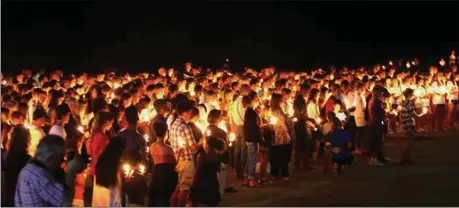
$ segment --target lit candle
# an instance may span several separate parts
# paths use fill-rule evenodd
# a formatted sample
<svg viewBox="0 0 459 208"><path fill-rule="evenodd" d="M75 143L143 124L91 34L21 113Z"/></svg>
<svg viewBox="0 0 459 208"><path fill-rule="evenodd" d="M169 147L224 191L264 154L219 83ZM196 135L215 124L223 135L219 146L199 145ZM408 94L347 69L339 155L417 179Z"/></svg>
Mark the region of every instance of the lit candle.
<svg viewBox="0 0 459 208"><path fill-rule="evenodd" d="M229 132L228 131L225 121L221 121L218 125L218 127L225 131L225 132Z"/></svg>
<svg viewBox="0 0 459 208"><path fill-rule="evenodd" d="M83 126L79 125L77 128L78 131L83 134L85 133L84 128Z"/></svg>
<svg viewBox="0 0 459 208"><path fill-rule="evenodd" d="M295 116L293 119L293 123L294 121L295 123L299 121L298 120Z"/></svg>
<svg viewBox="0 0 459 208"><path fill-rule="evenodd" d="M184 148L185 146L185 142L183 138L179 138L177 142L178 142L178 146L181 148Z"/></svg>
<svg viewBox="0 0 459 208"><path fill-rule="evenodd" d="M347 116L346 117L345 113L341 112L341 113L336 114L336 116L339 120L344 121L346 120Z"/></svg>
<svg viewBox="0 0 459 208"><path fill-rule="evenodd" d="M124 164L123 167L123 169L125 177L129 177L127 178L131 177L133 172L132 167L128 164Z"/></svg>
<svg viewBox="0 0 459 208"><path fill-rule="evenodd" d="M278 120L278 118L274 116L273 115L270 119L270 124L275 125L277 124Z"/></svg>
<svg viewBox="0 0 459 208"><path fill-rule="evenodd" d="M321 118L319 117L315 119L318 124L322 123L321 122Z"/></svg>
<svg viewBox="0 0 459 208"><path fill-rule="evenodd" d="M141 164L139 166L139 172L142 176L143 175L146 173L146 169L145 165Z"/></svg>
<svg viewBox="0 0 459 208"><path fill-rule="evenodd" d="M230 141L229 146L232 146L232 143L236 140L236 136L235 133L231 132L229 135L229 143Z"/></svg>

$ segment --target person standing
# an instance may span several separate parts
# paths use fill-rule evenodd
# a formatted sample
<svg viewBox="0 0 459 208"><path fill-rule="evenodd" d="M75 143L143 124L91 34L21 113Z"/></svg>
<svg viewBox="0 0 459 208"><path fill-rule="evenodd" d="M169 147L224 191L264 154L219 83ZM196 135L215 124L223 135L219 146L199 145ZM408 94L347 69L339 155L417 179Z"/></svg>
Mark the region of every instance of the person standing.
<svg viewBox="0 0 459 208"><path fill-rule="evenodd" d="M404 151L400 162L403 164L411 163L413 162L411 158L411 150L416 134L416 130L415 119L422 116L424 112L418 115L415 111L415 105L413 100L413 96L414 90L409 88L404 91L404 94L405 100L403 101L401 113L402 122L405 133L408 138L408 143Z"/></svg>
<svg viewBox="0 0 459 208"><path fill-rule="evenodd" d="M385 88L377 86L373 90L372 100L370 101L368 106L370 115L369 114L370 119L369 130L371 133L369 144L370 142L370 157L369 164L376 166L384 166L383 161L380 160L384 158L383 155L383 148L382 146L383 142L383 138L385 130L386 120L385 111L383 105L385 101L386 97L389 93Z"/></svg>
<svg viewBox="0 0 459 208"><path fill-rule="evenodd" d="M230 120L232 125L231 129L236 133L236 139L234 147L234 163L236 174L236 178L240 179L244 179L244 170L246 166L247 162L247 147L245 143L243 138L244 132L244 123L245 109L242 103L243 97L248 95L251 90L248 84L242 85L240 90L241 94L235 99L232 111L230 114Z"/></svg>
<svg viewBox="0 0 459 208"><path fill-rule="evenodd" d="M15 199L15 206L20 207L48 207L52 206L57 207L68 207L72 206L74 195L74 182L76 174L84 170L86 166L82 157L81 156L77 156L72 160L67 163L67 171L65 175L65 184L63 184L53 176L53 172L60 168L65 156L65 142L60 136L50 135L43 138L38 145L35 157L31 159L27 165L20 171L18 178L18 182L16 186Z"/></svg>
<svg viewBox="0 0 459 208"><path fill-rule="evenodd" d="M50 132L49 130L49 135L54 135L62 137L65 141L67 137L67 134L64 127L69 121L70 117L70 110L68 106L66 105L59 105L56 109L56 119L57 121L55 125L51 127Z"/></svg>
<svg viewBox="0 0 459 208"><path fill-rule="evenodd" d="M247 177L245 180L244 184L251 188L256 188L260 187L256 179L256 165L258 161L258 152L259 144L263 142L263 138L260 126L261 126L261 120L257 112L253 108L254 101L256 98L256 93L254 96L251 92L251 96L244 96L242 100L242 104L246 110L244 118L244 139L247 145L248 159L247 169L246 171Z"/></svg>
<svg viewBox="0 0 459 208"><path fill-rule="evenodd" d="M22 125L15 126L10 134L10 139L8 142L8 150L6 154L5 163L2 168L2 185L5 184L5 188L2 191L2 206L13 207L14 205L14 195L19 174L22 168L27 164L30 157L28 153L28 146L30 142L30 134L28 130Z"/></svg>
<svg viewBox="0 0 459 208"><path fill-rule="evenodd" d="M175 155L177 162L177 169L179 178L178 180L178 184L174 193L171 197L170 205L175 207L178 206L185 206L187 203L189 191L193 183L193 179L195 174L195 168L193 151L195 150L197 146L193 137L192 131L190 127L187 123L191 118L191 112L194 106L192 102L188 100L182 100L177 104L177 108L178 118L171 124L170 131L170 143Z"/></svg>
<svg viewBox="0 0 459 208"><path fill-rule="evenodd" d="M45 127L46 123L47 113L40 109L35 110L35 111L33 115L33 119L31 127L30 126L31 142L29 148L29 155L34 156L36 151L37 146L42 138L46 136L45 131L41 128Z"/></svg>
<svg viewBox="0 0 459 208"><path fill-rule="evenodd" d="M165 123L157 122L152 125L158 139L150 146L150 153L155 167L152 174L152 179L150 183L148 197L148 206L153 207L166 207L170 206L169 200L177 185L178 179L178 175L175 169L177 162L174 155L173 149L169 146L164 143L164 140L167 133L167 126Z"/></svg>

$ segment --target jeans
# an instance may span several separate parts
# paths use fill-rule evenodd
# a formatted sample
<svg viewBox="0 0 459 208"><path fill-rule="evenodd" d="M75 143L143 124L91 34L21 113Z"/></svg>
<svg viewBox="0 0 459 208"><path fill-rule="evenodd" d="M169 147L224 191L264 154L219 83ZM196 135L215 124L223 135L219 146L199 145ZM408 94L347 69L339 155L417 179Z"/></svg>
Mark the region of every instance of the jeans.
<svg viewBox="0 0 459 208"><path fill-rule="evenodd" d="M258 143L248 142L246 142L247 146L248 157L247 170L246 172L249 180L254 180L256 176L256 168L258 152Z"/></svg>
<svg viewBox="0 0 459 208"><path fill-rule="evenodd" d="M234 166L236 173L236 177L242 179L244 176L244 171L247 164L247 146L245 142L244 143L243 132L243 126L238 126L238 131L237 138L234 144Z"/></svg>
<svg viewBox="0 0 459 208"><path fill-rule="evenodd" d="M93 190L94 180L94 176L88 175L86 177L84 192L83 194L84 204L85 207L92 207Z"/></svg>
<svg viewBox="0 0 459 208"><path fill-rule="evenodd" d="M381 161L384 159L383 148L384 127L385 126L379 125L375 125L370 127L370 139L369 144L370 142L370 147L369 152L371 157L376 158Z"/></svg>

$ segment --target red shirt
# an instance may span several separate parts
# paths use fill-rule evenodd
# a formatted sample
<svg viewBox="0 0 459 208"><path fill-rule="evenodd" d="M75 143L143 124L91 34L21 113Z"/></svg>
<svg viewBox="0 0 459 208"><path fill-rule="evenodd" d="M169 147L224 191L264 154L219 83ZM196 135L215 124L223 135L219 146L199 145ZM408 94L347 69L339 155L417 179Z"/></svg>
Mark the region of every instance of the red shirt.
<svg viewBox="0 0 459 208"><path fill-rule="evenodd" d="M89 175L94 175L96 165L100 156L103 152L109 143L109 138L106 134L101 131L96 131L92 136L89 141L88 147L87 145L88 154L91 156L91 160L89 164Z"/></svg>
<svg viewBox="0 0 459 208"><path fill-rule="evenodd" d="M328 117L328 113L330 112L334 112L335 99L332 97L330 97L326 103L325 106L325 113L324 111L325 115L323 116Z"/></svg>

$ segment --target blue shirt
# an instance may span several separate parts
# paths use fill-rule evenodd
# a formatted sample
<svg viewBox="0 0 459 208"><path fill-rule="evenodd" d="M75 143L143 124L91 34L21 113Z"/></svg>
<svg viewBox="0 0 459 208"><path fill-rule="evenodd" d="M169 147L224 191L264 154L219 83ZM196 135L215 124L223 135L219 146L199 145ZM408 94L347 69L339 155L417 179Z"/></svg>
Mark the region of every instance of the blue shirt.
<svg viewBox="0 0 459 208"><path fill-rule="evenodd" d="M54 178L45 168L39 165L32 162L29 162L21 171L18 178L15 195L15 207L59 207L63 206L64 200L64 189L63 185L56 180Z"/></svg>

